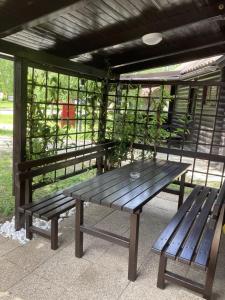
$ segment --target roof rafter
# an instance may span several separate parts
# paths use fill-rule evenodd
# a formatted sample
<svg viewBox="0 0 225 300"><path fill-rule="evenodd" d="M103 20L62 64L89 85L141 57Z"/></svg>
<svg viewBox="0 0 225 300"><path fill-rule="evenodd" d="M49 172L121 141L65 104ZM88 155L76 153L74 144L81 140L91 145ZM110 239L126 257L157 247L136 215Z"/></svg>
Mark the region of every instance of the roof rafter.
<svg viewBox="0 0 225 300"><path fill-rule="evenodd" d="M223 14L225 13L225 1L221 0L220 2L214 3L204 7L199 10L193 10L193 6L183 4L175 9L171 11L165 12L158 11L157 9L153 10L152 7L144 11L140 16L121 22L115 24L100 30L91 32L87 34L75 38L70 41L62 42L57 43L53 48L49 50L51 53L71 58L75 56L122 43L140 38L141 36L150 32L161 32L208 19L224 18Z"/></svg>
<svg viewBox="0 0 225 300"><path fill-rule="evenodd" d="M225 40L215 43L187 49L183 48L184 50L177 51L172 53L163 54L159 56L147 59L134 63L122 66L116 68L112 68L113 72L119 74L127 73L132 72L138 71L146 69L158 67L175 64L206 57L219 54L225 54Z"/></svg>
<svg viewBox="0 0 225 300"><path fill-rule="evenodd" d="M67 12L72 9L76 9L76 5L84 5L86 2L78 0L29 0L31 1L23 0L16 1L12 0L10 1L5 1L5 4L0 7L1 22L0 23L0 38L4 37L17 32L26 28L35 26L41 23L43 23L59 16ZM13 18L12 13L14 16Z"/></svg>
<svg viewBox="0 0 225 300"><path fill-rule="evenodd" d="M24 58L31 62L43 64L51 67L55 67L62 70L87 75L91 77L95 77L102 79L107 76L107 71L103 70L90 66L80 63L73 62L69 60L53 55L47 53L43 51L38 51L14 44L0 39L0 52Z"/></svg>
<svg viewBox="0 0 225 300"><path fill-rule="evenodd" d="M146 45L135 47L122 53L113 54L107 57L109 63L112 68L118 68L123 66L141 62L144 61L156 60L157 59L159 60L164 57L169 57L177 53L186 53L195 49L199 50L199 46L202 49L208 48L215 44L225 43L224 33L220 32L220 33L215 35L209 34L198 34L188 38L186 36L167 41L161 42L160 44L153 47L146 46ZM94 59L92 64L101 67L103 66L102 62L102 58L95 55Z"/></svg>

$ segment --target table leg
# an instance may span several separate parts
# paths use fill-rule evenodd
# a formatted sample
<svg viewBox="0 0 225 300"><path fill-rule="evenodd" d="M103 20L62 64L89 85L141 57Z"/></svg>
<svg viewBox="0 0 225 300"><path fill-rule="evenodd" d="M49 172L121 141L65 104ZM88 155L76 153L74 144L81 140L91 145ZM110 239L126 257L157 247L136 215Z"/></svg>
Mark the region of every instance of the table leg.
<svg viewBox="0 0 225 300"><path fill-rule="evenodd" d="M137 276L137 265L138 245L139 229L140 211L137 212L130 215L130 237L129 256L128 275L128 279L132 281L135 281Z"/></svg>
<svg viewBox="0 0 225 300"><path fill-rule="evenodd" d="M184 173L181 177L180 186L180 190L178 204L178 210L180 207L183 203L184 193L185 183L185 179L186 173Z"/></svg>
<svg viewBox="0 0 225 300"><path fill-rule="evenodd" d="M75 256L79 258L81 258L83 255L83 232L81 232L80 227L82 224L83 226L83 201L79 200L76 200L76 209L75 232Z"/></svg>
<svg viewBox="0 0 225 300"><path fill-rule="evenodd" d="M58 217L54 217L51 221L51 248L52 250L56 250L58 247Z"/></svg>
<svg viewBox="0 0 225 300"><path fill-rule="evenodd" d="M161 254L160 257L159 268L158 272L157 287L161 289L164 289L165 285L165 274L167 263L167 259L164 254Z"/></svg>

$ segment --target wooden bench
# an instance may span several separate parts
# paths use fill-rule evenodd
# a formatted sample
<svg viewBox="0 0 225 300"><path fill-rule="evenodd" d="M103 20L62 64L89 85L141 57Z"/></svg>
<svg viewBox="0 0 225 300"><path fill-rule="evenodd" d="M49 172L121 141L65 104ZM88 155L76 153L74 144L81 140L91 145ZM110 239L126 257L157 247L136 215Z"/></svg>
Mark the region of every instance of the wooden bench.
<svg viewBox="0 0 225 300"><path fill-rule="evenodd" d="M82 162L86 162L91 160L96 159L96 165L92 166L97 168L100 174L106 167L106 163L107 152L115 143L107 143L67 153L32 161L26 161L18 164L17 167L18 170L16 178L16 185L19 193L23 192L24 197L22 199L24 203L17 208L17 213L25 217L26 238L32 239L34 233L39 234L51 240L51 249L56 250L58 247L58 220L61 214L69 210L75 206L75 200L71 197L63 195L63 191L59 191L46 196L40 199L36 202L32 202L32 182L33 178L53 171L63 169L67 167L75 165ZM51 232L33 226L33 217L36 217L46 221L51 221Z"/></svg>
<svg viewBox="0 0 225 300"><path fill-rule="evenodd" d="M61 214L75 207L75 200L71 197L66 197L63 195L63 191L59 191L40 199L38 202L30 203L20 207L19 208L20 213L25 213L25 220L26 236L28 239L32 239L33 233L37 233L46 238L50 238L51 242L51 249L56 250L58 247L58 220ZM51 233L32 225L33 216L42 219L46 221L51 221Z"/></svg>
<svg viewBox="0 0 225 300"><path fill-rule="evenodd" d="M165 280L179 284L196 292L203 294L205 299L210 299L211 295L214 278L219 247L224 219L225 205L225 182L219 191L216 189L205 187L196 186L167 226L160 235L153 245L152 250L160 256L157 286L162 289L165 287ZM177 260L180 263L191 265L206 272L206 279L204 285L171 272L167 270L167 259Z"/></svg>

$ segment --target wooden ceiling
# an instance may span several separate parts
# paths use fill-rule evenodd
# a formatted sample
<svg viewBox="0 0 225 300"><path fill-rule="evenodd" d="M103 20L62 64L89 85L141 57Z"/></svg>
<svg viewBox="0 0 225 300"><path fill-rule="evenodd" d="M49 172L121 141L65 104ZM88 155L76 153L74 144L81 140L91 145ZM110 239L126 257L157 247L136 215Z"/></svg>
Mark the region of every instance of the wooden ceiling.
<svg viewBox="0 0 225 300"><path fill-rule="evenodd" d="M0 39L32 49L39 50L78 62L103 69L111 68L114 73L124 73L196 59L212 55L225 53L225 0L112 0L22 0L18 1L12 0L0 0ZM163 40L160 44L153 46L144 45L141 39L143 35L152 32L162 32Z"/></svg>

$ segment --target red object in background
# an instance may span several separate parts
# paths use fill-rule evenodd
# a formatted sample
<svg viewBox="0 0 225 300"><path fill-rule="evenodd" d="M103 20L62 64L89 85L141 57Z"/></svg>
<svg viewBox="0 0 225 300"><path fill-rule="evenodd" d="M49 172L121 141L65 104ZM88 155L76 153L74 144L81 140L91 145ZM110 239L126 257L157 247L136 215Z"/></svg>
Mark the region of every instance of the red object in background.
<svg viewBox="0 0 225 300"><path fill-rule="evenodd" d="M64 104L66 103L62 104L61 119L61 127L63 127L67 125L67 124L71 126L71 127L75 127L75 104Z"/></svg>

